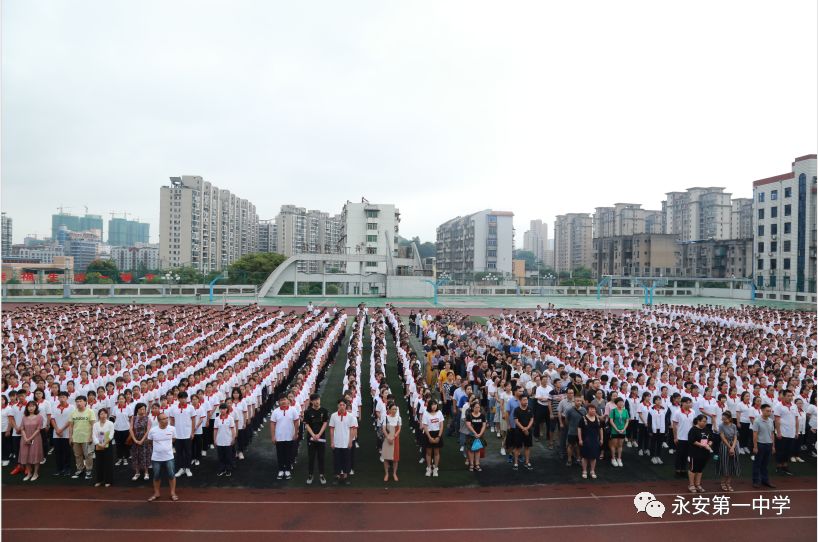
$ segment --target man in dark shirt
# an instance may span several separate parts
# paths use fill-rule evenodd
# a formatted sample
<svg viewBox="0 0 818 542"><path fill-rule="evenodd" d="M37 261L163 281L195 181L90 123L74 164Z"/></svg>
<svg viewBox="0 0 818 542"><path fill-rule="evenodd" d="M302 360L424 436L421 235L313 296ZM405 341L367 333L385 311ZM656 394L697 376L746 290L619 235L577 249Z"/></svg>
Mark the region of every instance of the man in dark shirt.
<svg viewBox="0 0 818 542"><path fill-rule="evenodd" d="M513 450L514 460L513 468L516 470L518 467L519 456L522 448L525 460L525 467L529 470L534 469L530 463L530 451L532 444L532 430L534 422L533 412L527 394L520 397L520 406L515 409L513 413L514 417L514 422L518 431L518 442L519 446Z"/></svg>
<svg viewBox="0 0 818 542"><path fill-rule="evenodd" d="M303 415L308 445L308 473L307 484L311 484L313 480L314 468L316 461L318 465L320 484L326 484L326 480L324 475L326 438L325 434L329 419L328 411L320 405L320 395L314 393L310 397L310 406L306 410Z"/></svg>

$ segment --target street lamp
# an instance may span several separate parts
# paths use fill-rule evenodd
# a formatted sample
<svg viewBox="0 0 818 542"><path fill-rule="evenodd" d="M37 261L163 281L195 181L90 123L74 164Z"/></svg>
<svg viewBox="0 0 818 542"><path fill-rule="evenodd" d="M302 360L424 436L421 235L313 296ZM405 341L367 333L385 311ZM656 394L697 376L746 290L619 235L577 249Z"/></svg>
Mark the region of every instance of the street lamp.
<svg viewBox="0 0 818 542"><path fill-rule="evenodd" d="M177 284L180 280L180 276L176 273L171 272L167 272L164 276L165 282L171 286L170 291L171 296L172 294L172 285L174 284L174 280Z"/></svg>
<svg viewBox="0 0 818 542"><path fill-rule="evenodd" d="M443 272L434 281L428 280L425 281L433 286L434 294L434 299L433 303L436 307L438 304L438 287L447 284L450 280L450 276L447 272Z"/></svg>

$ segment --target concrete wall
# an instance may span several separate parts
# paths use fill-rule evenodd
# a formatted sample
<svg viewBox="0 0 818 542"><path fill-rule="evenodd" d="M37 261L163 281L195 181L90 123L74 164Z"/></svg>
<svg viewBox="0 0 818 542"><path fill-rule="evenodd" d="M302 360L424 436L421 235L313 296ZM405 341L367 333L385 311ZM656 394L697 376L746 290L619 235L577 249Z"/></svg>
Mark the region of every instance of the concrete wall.
<svg viewBox="0 0 818 542"><path fill-rule="evenodd" d="M426 281L426 279L419 277L387 276L387 288L386 290L388 297L432 297L434 294L434 287Z"/></svg>

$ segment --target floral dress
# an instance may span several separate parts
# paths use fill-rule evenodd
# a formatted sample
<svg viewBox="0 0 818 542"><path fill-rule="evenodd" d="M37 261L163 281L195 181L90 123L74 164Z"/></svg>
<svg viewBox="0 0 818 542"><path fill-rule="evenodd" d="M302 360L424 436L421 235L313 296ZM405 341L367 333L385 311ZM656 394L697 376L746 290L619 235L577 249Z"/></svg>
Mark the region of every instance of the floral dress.
<svg viewBox="0 0 818 542"><path fill-rule="evenodd" d="M131 447L130 456L131 454L131 466L135 472L146 471L150 468L151 464L152 448L152 442L146 439L144 443L140 445L134 443ZM137 440L141 440L147 432L149 420L149 416L135 416L133 419L133 433Z"/></svg>

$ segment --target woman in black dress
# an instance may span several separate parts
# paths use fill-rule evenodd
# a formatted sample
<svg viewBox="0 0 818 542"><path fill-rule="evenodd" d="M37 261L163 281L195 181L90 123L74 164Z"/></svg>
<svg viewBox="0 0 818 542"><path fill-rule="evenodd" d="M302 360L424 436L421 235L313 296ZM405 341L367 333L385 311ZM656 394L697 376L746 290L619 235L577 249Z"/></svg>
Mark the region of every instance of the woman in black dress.
<svg viewBox="0 0 818 542"><path fill-rule="evenodd" d="M711 432L707 428L707 418L703 415L699 415L694 418L693 425L688 434L688 473L689 485L688 490L692 493L701 493L705 492L701 485L702 474L711 454L713 453L713 437Z"/></svg>
<svg viewBox="0 0 818 542"><path fill-rule="evenodd" d="M578 443L581 448L582 464L582 478L588 478L587 470L590 465L590 474L591 478L596 479L595 467L596 462L600 455L603 438L603 426L601 421L597 414L595 404L589 403L587 409L587 413L580 422L578 430Z"/></svg>

